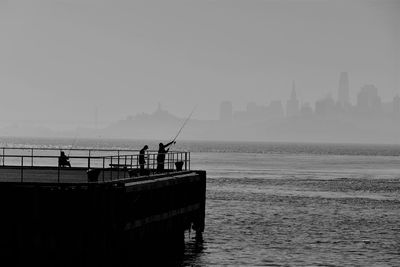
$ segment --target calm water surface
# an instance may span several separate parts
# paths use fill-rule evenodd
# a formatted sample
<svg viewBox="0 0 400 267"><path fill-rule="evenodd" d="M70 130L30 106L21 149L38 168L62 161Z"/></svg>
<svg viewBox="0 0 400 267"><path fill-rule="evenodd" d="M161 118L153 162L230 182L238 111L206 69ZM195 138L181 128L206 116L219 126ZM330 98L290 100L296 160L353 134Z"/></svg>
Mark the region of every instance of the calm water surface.
<svg viewBox="0 0 400 267"><path fill-rule="evenodd" d="M195 242L193 234L186 233L187 248L182 261L176 264L186 266L400 266L400 146L380 145L304 144L250 143L184 142L176 148L192 150L192 168L208 170L206 225L203 243ZM137 148L142 146L145 141L102 141L84 140L76 145L80 147L104 146ZM55 146L60 145L60 140L8 140L4 142L22 145ZM72 140L64 140L63 145L68 145ZM157 142L150 146L156 148Z"/></svg>
<svg viewBox="0 0 400 267"><path fill-rule="evenodd" d="M201 266L220 265L247 266L400 266L400 157L391 155L382 155L378 152L374 155L358 153L336 155L319 151L321 153L243 153L239 152L209 153L196 153L194 161L199 167L208 171L207 211L205 237L200 251L195 242L190 241L192 252L188 251L183 265Z"/></svg>

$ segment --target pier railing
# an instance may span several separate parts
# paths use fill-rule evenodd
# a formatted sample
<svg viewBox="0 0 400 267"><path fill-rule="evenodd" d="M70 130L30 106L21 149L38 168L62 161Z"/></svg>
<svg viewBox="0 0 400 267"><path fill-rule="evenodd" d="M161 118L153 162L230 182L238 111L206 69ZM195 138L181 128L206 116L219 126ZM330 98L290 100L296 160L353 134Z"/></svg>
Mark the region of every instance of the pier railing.
<svg viewBox="0 0 400 267"><path fill-rule="evenodd" d="M140 167L139 160L139 150L117 149L73 149L18 147L0 147L0 181L14 181L27 182L54 181L66 183L69 182L77 182L112 181L134 177L149 176L165 172L182 171L190 170L190 152L182 151L171 151L165 154L165 158L162 170L158 168L159 163L157 159L158 154L157 151L146 151L145 156L145 164ZM60 167L58 161L61 151L65 152L72 167ZM93 173L97 174L93 179Z"/></svg>

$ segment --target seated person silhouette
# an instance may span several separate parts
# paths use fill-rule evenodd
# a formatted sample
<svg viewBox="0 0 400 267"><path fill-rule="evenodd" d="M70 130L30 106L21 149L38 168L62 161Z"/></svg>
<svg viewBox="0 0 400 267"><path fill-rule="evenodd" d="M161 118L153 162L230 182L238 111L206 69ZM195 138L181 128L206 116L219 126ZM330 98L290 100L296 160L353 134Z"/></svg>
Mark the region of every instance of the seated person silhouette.
<svg viewBox="0 0 400 267"><path fill-rule="evenodd" d="M71 165L68 159L70 158L66 156L63 150L62 152L61 150L60 155L58 159L58 163L59 167L71 167Z"/></svg>
<svg viewBox="0 0 400 267"><path fill-rule="evenodd" d="M148 148L148 146L146 145L140 150L139 155L139 159L140 171L140 175L144 175L146 173L145 170L146 158L145 153Z"/></svg>

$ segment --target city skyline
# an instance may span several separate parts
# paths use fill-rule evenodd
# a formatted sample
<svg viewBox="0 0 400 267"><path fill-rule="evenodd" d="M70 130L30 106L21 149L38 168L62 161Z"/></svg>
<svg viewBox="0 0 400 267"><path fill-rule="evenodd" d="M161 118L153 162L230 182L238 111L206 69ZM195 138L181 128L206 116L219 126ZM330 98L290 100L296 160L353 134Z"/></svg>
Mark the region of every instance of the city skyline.
<svg viewBox="0 0 400 267"><path fill-rule="evenodd" d="M349 85L350 76L348 72L342 71L339 75L337 88L320 95L319 97L316 97L314 102L307 99L301 98L297 95L303 90L296 85L296 81L292 79L291 89L287 88L286 93L289 97L285 99L272 99L269 101L254 101L237 103L227 100L220 99L219 105L223 104L228 106L231 112L247 110L249 106L267 108L271 105L282 105L282 112L285 117L290 117L296 114L299 115L303 107L310 108L314 111L319 102L328 100L332 100L341 108L356 106L361 91L366 87L375 92L382 103L387 103L395 100L400 94L396 91L390 99L382 99L379 94L379 89L374 84L364 83L358 88L354 88ZM72 129L74 125L90 127L93 123L94 128L101 126L105 126L113 122L126 118L135 114L129 113L119 115L119 119L102 120L99 110L99 106L94 106L90 116L83 120L65 120L58 121L59 125L65 124L64 129ZM41 126L48 126L57 121L35 120L8 120L17 125L30 124L32 123ZM205 118L194 115L194 118L202 120L219 120L220 114L217 106L213 116ZM148 113L154 112L154 107L166 106L161 102L154 102ZM186 115L172 112L177 115L183 117ZM0 120L0 122L7 124L7 120ZM136 113L137 114L146 113L144 110Z"/></svg>
<svg viewBox="0 0 400 267"><path fill-rule="evenodd" d="M339 73L336 91L327 96L321 98L314 103L298 101L296 82L292 80L292 87L287 89L290 93L287 101L273 100L268 104L260 104L254 101L247 103L245 110L238 108L230 101L220 101L218 116L208 119L191 118L181 138L185 140L227 140L234 141L307 142L360 143L400 143L400 96L396 95L391 101L382 101L379 92L379 88L372 84L366 84L354 90L357 96L356 102L351 102L348 96L353 91L349 84L352 76L343 71ZM0 136L31 136L70 137L77 136L89 138L117 138L162 140L167 136L174 136L177 130L186 119L186 117L175 114L159 102L151 113L141 112L134 114L128 114L121 119L99 125L99 115L96 109L94 113L94 120L79 127L70 127L64 130L58 130L53 128L34 125L29 126L15 126L0 128Z"/></svg>
<svg viewBox="0 0 400 267"><path fill-rule="evenodd" d="M349 87L350 74L343 70L339 75L337 89L330 92L324 96L322 95L313 102L298 98L298 93L299 89L296 85L296 80L292 81L291 89L286 89L289 96L287 99L274 99L269 102L265 101L251 101L247 103L239 103L239 105L226 100L220 101L219 112L217 107L212 118L202 118L194 115L194 118L200 120L221 120L221 105L225 106L223 116L232 121L239 116L244 115L249 111L260 118L261 116L257 114L257 109L266 115L265 120L268 119L269 112L273 113L271 117L295 117L305 113L309 114L317 112L319 106L323 105L329 102L334 104L336 109L342 109L349 112L351 108L356 107L360 101L360 94L362 99L364 94L367 99L369 94L375 95L380 104L386 104L380 107L382 112L387 114L389 109L388 104L394 102L398 101L399 93L395 94L392 99L385 99L385 101L379 96L379 89L372 84L365 84L358 88ZM100 118L98 105L93 110L93 117L86 120L57 121L63 130L73 130L77 127L92 128L105 127L119 120L138 114L142 114L147 112L141 111L135 114L129 113L125 114L121 114L119 119L105 121ZM51 125L53 121L37 120L24 120L22 121L14 121L10 124L5 123L6 126L15 125L15 126L34 125L38 127L58 128ZM157 102L158 111L164 103ZM178 117L183 117L186 115L173 113ZM354 95L355 101L351 100L350 95ZM399 107L393 107L394 110ZM149 112L150 115L154 110ZM364 100L368 102L372 100Z"/></svg>
<svg viewBox="0 0 400 267"><path fill-rule="evenodd" d="M250 1L202 1L196 2L177 0L167 1L115 1L73 0L51 1L0 1L0 79L0 88L3 94L0 100L0 122L45 121L61 128L60 122L93 122L97 108L99 123L119 120L130 114L153 111L159 101L173 113L183 117L197 104L195 118L212 119L218 116L219 101L229 100L242 110L251 100L264 104L276 100L286 101L291 92L292 80L296 81L297 95L300 101L314 102L333 90L335 98L338 84L338 74L345 69L350 75L350 101L357 99L353 89L372 83L379 89L382 99L389 99L399 92L400 63L400 20L398 14L400 6L398 1Z"/></svg>
<svg viewBox="0 0 400 267"><path fill-rule="evenodd" d="M272 117L294 117L302 115L306 112L310 116L310 112L322 115L328 115L324 113L341 112L347 114L351 113L361 115L365 113L371 114L372 113L393 114L398 113L399 106L398 105L399 93L395 94L389 101L383 101L379 94L379 90L374 84L365 84L355 91L356 98L354 102L350 99L351 88L349 86L349 74L346 72L341 72L338 81L338 87L336 93L337 97L336 99L332 96L335 92L329 94L316 100L312 106L308 100L300 100L297 95L295 80L292 83L292 88L290 92L290 96L287 100L285 105L282 104L283 100L274 100L267 104L261 104L253 102L248 102L245 112L254 114L256 109L265 114L264 120L268 120L268 109L275 104L275 111ZM235 113L244 112L233 108L233 102L225 101L220 104L229 105L232 114L226 115L226 108L223 116L220 115L220 121L226 121L221 117L227 117L235 118ZM276 105L282 105L281 110L277 112Z"/></svg>

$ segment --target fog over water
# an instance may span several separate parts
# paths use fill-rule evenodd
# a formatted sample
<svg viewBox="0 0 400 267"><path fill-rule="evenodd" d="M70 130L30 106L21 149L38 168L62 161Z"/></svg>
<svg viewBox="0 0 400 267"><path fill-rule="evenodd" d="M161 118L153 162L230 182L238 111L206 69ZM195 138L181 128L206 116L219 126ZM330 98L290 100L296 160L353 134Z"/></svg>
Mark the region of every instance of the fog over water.
<svg viewBox="0 0 400 267"><path fill-rule="evenodd" d="M186 139L213 139L283 141L357 142L359 135L362 142L380 142L393 143L400 130L395 126L399 121L393 121L393 114L397 112L395 97L399 92L400 63L400 7L398 1L178 1L116 1L72 0L54 1L0 0L0 85L2 96L0 100L0 135L74 136L77 128L98 129L102 131L79 134L90 136L128 137L143 138L155 128L139 125L143 132L128 131L124 134L116 134L106 128L141 113L152 114L161 102L161 108L182 119L197 105L193 119L201 121L192 133L186 131ZM343 103L343 99L339 99L340 76L343 71L348 75L347 91L350 109L332 111L332 103ZM211 130L215 124L220 125L220 105L224 100L232 103L234 127L224 126ZM310 114L310 108L316 117L291 121L283 120L291 114L288 102L297 105L299 114ZM365 105L376 113L373 117L363 109ZM296 98L291 98L293 88L296 92ZM373 131L363 138L362 133ZM227 136L222 133L238 133ZM154 135L148 138L161 138Z"/></svg>

